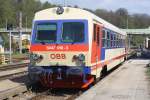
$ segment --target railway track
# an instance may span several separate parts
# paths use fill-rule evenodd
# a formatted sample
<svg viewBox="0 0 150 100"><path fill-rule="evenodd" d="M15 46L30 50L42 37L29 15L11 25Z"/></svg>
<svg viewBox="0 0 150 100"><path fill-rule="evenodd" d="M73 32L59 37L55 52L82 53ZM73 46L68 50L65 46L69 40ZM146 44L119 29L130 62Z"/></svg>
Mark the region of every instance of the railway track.
<svg viewBox="0 0 150 100"><path fill-rule="evenodd" d="M60 89L58 90L46 90L42 92L34 92L27 90L25 90L17 94L13 95L10 97L8 97L12 99L13 98L15 100L73 100L77 97L82 93L83 93L83 92L79 90L74 90L64 89L60 90ZM7 99L8 99L8 98L4 98Z"/></svg>
<svg viewBox="0 0 150 100"><path fill-rule="evenodd" d="M16 96L15 100L16 99L23 99L27 100L25 99L36 100L73 100L75 99L83 93L89 89L82 90L80 89L53 89L45 90L41 92L37 92L38 91L40 90L41 91L41 89L35 89L36 91L36 93L34 92L30 92L28 91L20 96ZM108 72L109 73L98 81L96 82L100 82L101 80L107 76L108 76L120 66L119 64L118 66L117 66ZM91 89L94 85L90 87ZM39 87L41 86L36 86Z"/></svg>
<svg viewBox="0 0 150 100"><path fill-rule="evenodd" d="M13 78L18 76L27 74L28 71L27 70L28 63L20 63L18 64L14 64L6 66L1 66L0 69L0 80L9 79Z"/></svg>
<svg viewBox="0 0 150 100"><path fill-rule="evenodd" d="M39 94L32 98L30 99L33 100L72 100L79 96L82 92L83 94L83 91L79 89L56 89L54 90L48 90L45 92Z"/></svg>
<svg viewBox="0 0 150 100"><path fill-rule="evenodd" d="M20 68L27 67L29 63L17 63L19 64L14 64L8 65L0 66L0 72L3 71L15 69Z"/></svg>
<svg viewBox="0 0 150 100"><path fill-rule="evenodd" d="M41 86L42 85L36 84L32 84L31 86L31 83L30 83L28 78L27 75L23 75L25 76L18 77L11 79L11 81L19 83L19 85L14 88L1 92L0 90L0 99L2 100L6 99L15 100L72 100L77 97L83 92L84 91L82 91L75 89L46 89Z"/></svg>
<svg viewBox="0 0 150 100"><path fill-rule="evenodd" d="M3 93L3 94L8 94L6 95L7 96L3 95L3 98L1 96L1 91L0 94L0 99L7 99L20 100L73 100L79 96L87 90L70 89L45 89L41 86L37 85L38 86L34 85L31 86L31 83L30 83L28 78L27 75L23 75L25 76L18 77L13 79L12 80L16 82L22 83L24 83L20 85L13 90L8 91L7 93ZM115 68L108 72L108 73L105 77L101 78L98 82L100 81L107 76L109 76L109 74L111 74L114 70L118 68L120 66L116 66ZM26 77L27 78L22 78L22 77Z"/></svg>

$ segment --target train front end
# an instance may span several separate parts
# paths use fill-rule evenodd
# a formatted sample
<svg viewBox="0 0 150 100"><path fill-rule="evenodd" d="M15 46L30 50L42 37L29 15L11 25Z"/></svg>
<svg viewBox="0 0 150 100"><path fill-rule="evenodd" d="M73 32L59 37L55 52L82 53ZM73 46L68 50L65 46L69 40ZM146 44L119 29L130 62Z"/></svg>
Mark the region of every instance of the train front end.
<svg viewBox="0 0 150 100"><path fill-rule="evenodd" d="M88 21L83 19L71 19L69 18L69 14L64 12L64 14L59 14L43 15L48 13L47 11L51 12L50 11L52 10L48 10L38 13L35 17L43 16L41 21L37 18L34 22L32 35L30 53L30 65L28 69L29 69L29 76L32 81L40 81L44 87L53 88L84 88L88 87L88 85L92 83L94 79L93 78L90 74L91 72L90 67L86 66L88 65L89 50L88 35ZM50 16L54 16L53 18L49 18ZM45 17L50 19L44 19ZM64 9L65 10L68 8Z"/></svg>

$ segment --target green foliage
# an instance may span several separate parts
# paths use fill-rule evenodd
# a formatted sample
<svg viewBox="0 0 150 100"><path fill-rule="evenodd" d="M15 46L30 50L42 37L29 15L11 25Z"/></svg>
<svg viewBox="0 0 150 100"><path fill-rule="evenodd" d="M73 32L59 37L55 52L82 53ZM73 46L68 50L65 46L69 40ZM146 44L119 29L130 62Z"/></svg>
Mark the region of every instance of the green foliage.
<svg viewBox="0 0 150 100"><path fill-rule="evenodd" d="M133 29L140 28L148 28L150 25L150 16L146 14L134 14L130 15L127 10L128 9L120 8L118 10L114 11L108 11L104 9L96 9L94 12L96 15L106 20L120 28L129 28Z"/></svg>
<svg viewBox="0 0 150 100"><path fill-rule="evenodd" d="M145 39L145 37L143 36L136 35L132 37L131 44L134 46L138 46L139 48L141 44L142 46Z"/></svg>
<svg viewBox="0 0 150 100"><path fill-rule="evenodd" d="M26 27L31 28L32 24L32 22L35 12L39 11L40 10L57 6L50 3L49 2L41 3L40 0L0 0L0 28L2 28L6 27L6 22L9 24L13 24L13 27L18 27L19 25L19 12L21 11L23 15L23 20L22 18L23 23L23 27ZM89 11L104 19L120 28L132 28L130 29L139 28L148 28L150 25L150 16L146 14L134 14L130 15L127 10L128 9L120 8L115 11L108 11L104 9L97 9L94 11L90 9L84 8L84 9ZM145 37L135 36L133 39L132 44L138 46L136 45L141 45L142 42L143 44L144 38ZM9 47L9 44L8 35L6 35L2 34L2 39L3 37L4 41L3 45L7 48ZM18 44L13 44L14 48L18 48ZM79 8L77 5L74 7Z"/></svg>
<svg viewBox="0 0 150 100"><path fill-rule="evenodd" d="M32 24L33 16L34 18L34 13L40 10L53 7L57 5L53 5L50 3L49 2L41 3L40 0L0 0L0 27L2 28L6 26L6 22L12 24L13 24L14 27L18 27L19 25L19 12L21 11L23 14L23 27L27 27L31 28ZM118 10L114 11L108 11L104 9L97 9L94 11L85 8L85 10L87 10L94 13L104 19L117 26L121 28L146 28L150 26L150 16L145 14L137 14L129 15L128 11L127 10L123 8L119 8ZM77 5L74 7L78 7Z"/></svg>
<svg viewBox="0 0 150 100"><path fill-rule="evenodd" d="M14 0L0 0L0 27L5 27L5 24L6 20L10 23L14 23L15 20L14 19L15 16L13 15L15 15L14 6L12 5L12 1Z"/></svg>
<svg viewBox="0 0 150 100"><path fill-rule="evenodd" d="M56 5L49 4L51 3L46 2L42 4L40 1L36 0L0 0L0 27L2 28L6 27L6 21L9 24L13 24L13 27L18 27L19 25L19 12L21 11L23 15L23 20L22 18L23 23L23 27L27 27L26 26L30 28L31 28L32 24L32 22L35 12L36 12L43 9L54 7Z"/></svg>

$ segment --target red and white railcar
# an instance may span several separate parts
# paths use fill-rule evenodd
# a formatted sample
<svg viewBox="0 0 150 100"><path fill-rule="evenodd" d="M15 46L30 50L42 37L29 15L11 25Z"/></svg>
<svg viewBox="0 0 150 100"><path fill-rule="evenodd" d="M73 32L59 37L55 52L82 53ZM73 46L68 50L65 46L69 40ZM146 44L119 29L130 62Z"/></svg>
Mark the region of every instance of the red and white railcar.
<svg viewBox="0 0 150 100"><path fill-rule="evenodd" d="M33 22L33 26L31 44L30 50L31 54L30 58L31 62L29 68L29 75L31 79L38 80L46 87L51 88L87 88L91 84L98 78L112 68L117 65L124 61L126 54L125 47L125 43L126 33L122 31L117 27L89 12L79 8L61 7L55 8L52 8L40 11L36 13Z"/></svg>

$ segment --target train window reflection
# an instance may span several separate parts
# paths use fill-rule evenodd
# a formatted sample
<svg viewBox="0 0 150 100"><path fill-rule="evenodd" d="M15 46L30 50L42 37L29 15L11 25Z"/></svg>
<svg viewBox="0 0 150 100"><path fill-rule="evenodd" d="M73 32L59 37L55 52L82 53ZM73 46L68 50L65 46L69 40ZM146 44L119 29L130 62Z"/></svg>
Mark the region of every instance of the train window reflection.
<svg viewBox="0 0 150 100"><path fill-rule="evenodd" d="M72 43L79 42L83 42L84 40L84 23L80 22L64 22L63 24L62 33L63 31L62 36L62 42Z"/></svg>
<svg viewBox="0 0 150 100"><path fill-rule="evenodd" d="M37 25L36 29L37 27L36 35L36 41L39 42L55 42L56 40L57 28L57 24L55 23L43 23L41 24L37 24Z"/></svg>

